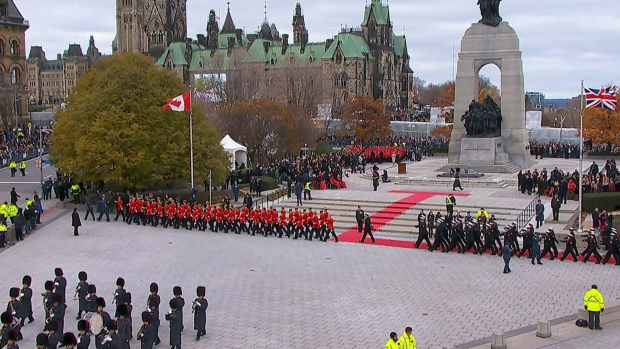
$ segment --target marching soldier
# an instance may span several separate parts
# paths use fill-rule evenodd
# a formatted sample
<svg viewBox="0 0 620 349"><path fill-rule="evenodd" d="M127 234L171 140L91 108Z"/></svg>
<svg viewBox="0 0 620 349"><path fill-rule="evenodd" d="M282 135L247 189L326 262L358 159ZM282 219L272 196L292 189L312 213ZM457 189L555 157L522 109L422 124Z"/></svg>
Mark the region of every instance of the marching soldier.
<svg viewBox="0 0 620 349"><path fill-rule="evenodd" d="M425 240L427 244L427 248L431 246L431 243L429 239L429 234L427 229L426 218L424 215L418 217L419 221L419 223L418 230L419 228L418 238L415 244L415 249L420 248L421 243Z"/></svg>
<svg viewBox="0 0 620 349"><path fill-rule="evenodd" d="M59 294L62 298L62 304L66 305L66 291L67 281L61 268L55 268L55 274L54 285L55 287L54 292Z"/></svg>
<svg viewBox="0 0 620 349"><path fill-rule="evenodd" d="M130 349L129 343L132 338L132 326L131 322L128 318L129 312L128 308L126 304L121 304L117 306L116 313L118 314L117 323L117 333L119 338L118 343L118 349Z"/></svg>
<svg viewBox="0 0 620 349"><path fill-rule="evenodd" d="M185 304L184 298L182 296L182 289L180 286L176 286L173 288L173 292L174 298L172 299L176 299L178 307L177 308L177 315L180 319L181 327L181 332L184 328L183 321L183 308Z"/></svg>
<svg viewBox="0 0 620 349"><path fill-rule="evenodd" d="M2 324L1 332L2 334L2 342L0 345L6 345L6 336L9 331L14 331L18 332L18 336L17 340L21 340L22 337L19 324L15 325L14 326L13 321L14 317L11 312L7 311L0 314L0 321Z"/></svg>
<svg viewBox="0 0 620 349"><path fill-rule="evenodd" d="M369 235L371 239L371 243L375 243L375 239L372 233L373 225L372 227L370 215L366 214L365 213L364 226L364 232L360 241L362 243L366 242L365 241L366 236Z"/></svg>
<svg viewBox="0 0 620 349"><path fill-rule="evenodd" d="M61 345L65 347L67 349L73 349L77 347L78 343L78 341L76 337L72 332L68 332L63 335Z"/></svg>
<svg viewBox="0 0 620 349"><path fill-rule="evenodd" d="M97 302L98 297L96 294L97 290L96 289L96 285L94 284L89 284L87 288L88 295L85 299L85 312L92 312L94 313L98 311Z"/></svg>
<svg viewBox="0 0 620 349"><path fill-rule="evenodd" d="M617 232L615 228L614 227L610 236L609 247L609 248L602 262L602 264L606 264L610 259L613 256L615 260L615 265L620 265L620 242L618 239Z"/></svg>
<svg viewBox="0 0 620 349"><path fill-rule="evenodd" d="M196 290L197 298L193 301L192 307L194 314L194 328L197 332L196 341L200 340L200 337L206 335L206 311L208 307L208 303L205 297L206 292L206 288L203 286L198 286Z"/></svg>
<svg viewBox="0 0 620 349"><path fill-rule="evenodd" d="M8 330L5 335L3 332L2 340L0 342L0 346L1 344L3 349L19 349L19 347L15 342L19 340L19 334L17 331L13 330Z"/></svg>
<svg viewBox="0 0 620 349"><path fill-rule="evenodd" d="M127 294L126 290L124 289L125 281L124 279L119 277L120 278L117 278L116 284L117 288L114 293L113 304L118 307L118 305L124 304L125 299ZM119 314L115 313L115 318L118 318Z"/></svg>
<svg viewBox="0 0 620 349"><path fill-rule="evenodd" d="M101 348L104 349L121 349L120 345L123 340L116 332L118 324L115 320L110 320L112 321L107 322L104 331L101 331L106 334L102 337ZM106 332L107 329L107 334Z"/></svg>
<svg viewBox="0 0 620 349"><path fill-rule="evenodd" d="M544 241L544 248L542 252L542 257L545 257L547 253L550 253L550 260L554 260L558 256L558 252L556 244L558 241L555 236L554 229L553 227L550 227L546 234L545 232L543 237Z"/></svg>
<svg viewBox="0 0 620 349"><path fill-rule="evenodd" d="M151 283L150 288L150 294L147 301L150 313L151 313L151 317L150 321L155 330L155 341L154 345L158 345L161 341L159 337L158 332L160 324L159 314L160 296L157 294L158 290L158 285L155 283Z"/></svg>
<svg viewBox="0 0 620 349"><path fill-rule="evenodd" d="M77 338L77 349L88 349L90 344L91 339L90 338L89 327L89 322L85 320L79 320L77 324L78 335Z"/></svg>
<svg viewBox="0 0 620 349"><path fill-rule="evenodd" d="M52 320L46 324L44 331L48 331L47 335L48 341L47 348L57 348L58 345L61 339L62 339L60 334L58 332L58 324L56 321Z"/></svg>
<svg viewBox="0 0 620 349"><path fill-rule="evenodd" d="M594 229L591 229L586 239L587 243L587 247L586 248L581 254L584 258L583 259L583 263L586 263L589 259L593 253L596 259L596 264L600 264L602 258L598 251L598 245L594 231Z"/></svg>
<svg viewBox="0 0 620 349"><path fill-rule="evenodd" d="M532 256L532 240L534 236L534 231L533 226L532 224L528 224L528 226L526 230L522 235L523 243L522 249L518 255L517 255L519 258L524 255L526 251L528 252L530 257Z"/></svg>
<svg viewBox="0 0 620 349"><path fill-rule="evenodd" d="M142 323L143 323L137 334L137 339L141 344L140 349L152 349L156 338L155 332L155 328L150 324L151 313L147 311L143 311L141 315Z"/></svg>
<svg viewBox="0 0 620 349"><path fill-rule="evenodd" d="M44 316L46 320L46 322L49 317L49 310L52 308L53 304L51 297L53 289L54 289L54 282L49 280L45 282L44 286L45 292L40 295L43 297L43 304Z"/></svg>
<svg viewBox="0 0 620 349"><path fill-rule="evenodd" d="M49 316L53 321L57 323L56 331L59 333L63 333L64 327L64 321L65 311L66 307L62 303L62 296L57 293L53 293L51 297L53 304L52 309L51 307Z"/></svg>
<svg viewBox="0 0 620 349"><path fill-rule="evenodd" d="M181 320L178 314L178 301L175 299L171 299L169 303L171 310L165 315L165 319L169 322L170 332L170 341L171 349L181 349L181 335L182 327Z"/></svg>
<svg viewBox="0 0 620 349"><path fill-rule="evenodd" d="M110 316L104 309L106 305L105 299L101 297L98 297L95 302L97 306L97 311L102 317L104 325L109 325L112 321ZM99 334L95 334L95 347L98 349L104 348L103 341L107 334L104 328Z"/></svg>
<svg viewBox="0 0 620 349"><path fill-rule="evenodd" d="M44 349L48 348L49 340L48 335L45 333L39 333L36 338L36 343L37 349Z"/></svg>
<svg viewBox="0 0 620 349"><path fill-rule="evenodd" d="M568 255L572 256L574 262L578 262L578 259L576 245L576 240L574 234L573 228L569 228L569 233L565 240L564 238L562 242L566 243L565 249L563 255L560 259L562 262L566 259Z"/></svg>
<svg viewBox="0 0 620 349"><path fill-rule="evenodd" d="M80 320L83 312L87 312L87 304L86 299L88 295L88 289L89 285L87 282L87 273L84 271L80 271L78 274L79 283L76 287L76 294L78 298L78 312L76 320Z"/></svg>
<svg viewBox="0 0 620 349"><path fill-rule="evenodd" d="M11 313L14 318L20 319L20 327L23 322L25 317L24 316L24 311L22 302L18 298L20 295L20 289L15 287L9 289L9 293L10 301L8 302L6 311Z"/></svg>
<svg viewBox="0 0 620 349"><path fill-rule="evenodd" d="M33 315L32 302L32 297L33 293L30 287L32 280L29 275L25 275L22 280L22 287L21 291L20 296L22 302L23 310L23 317L20 325L23 326L24 324L24 320L28 317L28 324L34 321Z"/></svg>

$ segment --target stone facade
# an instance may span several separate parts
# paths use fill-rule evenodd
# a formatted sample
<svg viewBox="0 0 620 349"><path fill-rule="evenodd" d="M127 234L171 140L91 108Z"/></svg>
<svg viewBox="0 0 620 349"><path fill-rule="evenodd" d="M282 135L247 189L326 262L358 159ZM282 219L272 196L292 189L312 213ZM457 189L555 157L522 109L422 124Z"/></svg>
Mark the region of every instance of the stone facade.
<svg viewBox="0 0 620 349"><path fill-rule="evenodd" d="M26 78L25 33L29 26L28 21L24 19L15 4L13 0L0 0L0 112L2 123L14 124L14 120L19 116L28 116L28 110L27 105L28 101L28 92L26 86Z"/></svg>
<svg viewBox="0 0 620 349"><path fill-rule="evenodd" d="M268 22L266 15L259 32L248 34L236 28L229 8L221 30L213 9L209 14L206 34L199 34L196 39L172 43L160 57L156 64L177 73L188 85L197 86L205 76L225 77L226 99L243 99L261 97L283 98L289 104L300 106L309 111L316 111L319 104L330 105L333 112L341 112L347 100L357 95L369 95L382 100L387 110L408 109L412 104L412 90L413 72L409 66L409 58L405 36L395 36L389 13L389 6L380 0L372 0L365 8L363 22L359 28L344 28L335 36L323 42L310 43L301 6L297 2L292 22L293 40L289 43L289 34L280 34L275 25Z"/></svg>
<svg viewBox="0 0 620 349"><path fill-rule="evenodd" d="M187 19L186 0L117 0L116 11L117 34L113 44L113 52L140 52L158 58L172 42L183 41L187 38Z"/></svg>
<svg viewBox="0 0 620 349"><path fill-rule="evenodd" d="M84 54L79 44L70 44L67 50L62 54L57 54L56 60L47 60L45 53L41 46L32 46L26 63L28 74L27 79L29 94L28 100L33 104L52 105L64 101L75 87L77 79L85 75L95 62L103 57L99 51L95 44L94 38L91 36L86 54Z"/></svg>

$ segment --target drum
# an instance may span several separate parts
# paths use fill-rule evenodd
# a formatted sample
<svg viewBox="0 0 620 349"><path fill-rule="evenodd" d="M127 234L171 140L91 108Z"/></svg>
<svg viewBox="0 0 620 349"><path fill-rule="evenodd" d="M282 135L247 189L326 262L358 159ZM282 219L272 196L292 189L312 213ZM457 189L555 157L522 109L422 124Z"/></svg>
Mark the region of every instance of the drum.
<svg viewBox="0 0 620 349"><path fill-rule="evenodd" d="M12 320L11 324L8 326L12 329L19 331L20 327L20 319L16 317L13 317Z"/></svg>
<svg viewBox="0 0 620 349"><path fill-rule="evenodd" d="M90 326L90 330L91 334L96 335L97 335L103 331L104 327L103 318L99 313L93 312L88 312L83 316L83 320L85 320L89 322Z"/></svg>

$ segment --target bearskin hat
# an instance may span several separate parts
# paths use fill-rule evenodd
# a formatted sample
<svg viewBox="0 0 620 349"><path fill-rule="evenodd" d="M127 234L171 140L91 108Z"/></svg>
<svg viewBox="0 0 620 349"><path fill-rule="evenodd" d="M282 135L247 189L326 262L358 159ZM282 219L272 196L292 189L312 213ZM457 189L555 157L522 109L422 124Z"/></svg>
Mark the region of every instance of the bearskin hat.
<svg viewBox="0 0 620 349"><path fill-rule="evenodd" d="M53 303L61 303L63 301L62 296L61 294L57 293L53 293L50 298L51 299Z"/></svg>
<svg viewBox="0 0 620 349"><path fill-rule="evenodd" d="M178 301L175 299L171 299L169 303L170 308L173 309L178 309Z"/></svg>
<svg viewBox="0 0 620 349"><path fill-rule="evenodd" d="M0 322L3 324L11 324L11 323L13 319L13 315L7 311L6 311L1 314L0 315Z"/></svg>
<svg viewBox="0 0 620 349"><path fill-rule="evenodd" d="M153 282L153 283L150 284L150 292L153 293L157 293L158 291L158 284Z"/></svg>
<svg viewBox="0 0 620 349"><path fill-rule="evenodd" d="M88 321L86 320L79 320L77 324L77 330L80 331L84 331L88 332L89 330L90 325Z"/></svg>
<svg viewBox="0 0 620 349"><path fill-rule="evenodd" d="M118 279L117 277L116 285L122 287L126 286L125 285L125 281L124 279L119 277Z"/></svg>
<svg viewBox="0 0 620 349"><path fill-rule="evenodd" d="M159 299L155 297L150 297L149 300L149 307L155 307L155 308L159 307Z"/></svg>
<svg viewBox="0 0 620 349"><path fill-rule="evenodd" d="M119 304L117 307L116 311L119 317L122 316L127 317L129 313L129 309L128 309L127 305L123 304Z"/></svg>
<svg viewBox="0 0 620 349"><path fill-rule="evenodd" d="M86 281L87 279L87 273L84 271L80 271L78 274L78 279L81 281Z"/></svg>
<svg viewBox="0 0 620 349"><path fill-rule="evenodd" d="M106 325L106 329L109 330L116 330L117 328L117 321L113 320L110 320Z"/></svg>
<svg viewBox="0 0 620 349"><path fill-rule="evenodd" d="M88 293L91 294L95 294L97 292L96 285L94 284L89 284L88 287Z"/></svg>
<svg viewBox="0 0 620 349"><path fill-rule="evenodd" d="M32 280L31 276L27 275L25 275L22 280L22 284L25 285L26 285L30 286L32 281Z"/></svg>
<svg viewBox="0 0 620 349"><path fill-rule="evenodd" d="M63 270L60 268L55 268L54 272L56 277L61 276L65 275L63 274Z"/></svg>
<svg viewBox="0 0 620 349"><path fill-rule="evenodd" d="M17 298L19 296L20 290L19 288L13 287L14 288L10 288L9 295L9 297L13 298Z"/></svg>
<svg viewBox="0 0 620 349"><path fill-rule="evenodd" d="M68 332L64 334L62 338L62 345L65 346L72 345L74 346L78 344L76 336L72 333L70 332Z"/></svg>
<svg viewBox="0 0 620 349"><path fill-rule="evenodd" d="M19 332L15 330L9 330L7 333L7 340L10 340L17 341L19 337Z"/></svg>
<svg viewBox="0 0 620 349"><path fill-rule="evenodd" d="M147 311L143 311L141 315L142 321L143 322L150 322L151 317L151 313Z"/></svg>
<svg viewBox="0 0 620 349"><path fill-rule="evenodd" d="M57 331L59 326L58 322L53 320L46 324L44 330L47 331Z"/></svg>
<svg viewBox="0 0 620 349"><path fill-rule="evenodd" d="M197 296L200 297L204 297L206 293L206 288L203 286L198 286L196 290Z"/></svg>
<svg viewBox="0 0 620 349"><path fill-rule="evenodd" d="M130 292L127 292L125 296L125 298L124 302L128 304L131 304L132 300L132 297Z"/></svg>
<svg viewBox="0 0 620 349"><path fill-rule="evenodd" d="M173 295L178 296L182 295L182 288L179 286L175 286L173 289Z"/></svg>
<svg viewBox="0 0 620 349"><path fill-rule="evenodd" d="M44 287L46 291L52 291L54 288L54 282L49 280L45 282Z"/></svg>
<svg viewBox="0 0 620 349"><path fill-rule="evenodd" d="M49 341L48 335L45 333L39 333L36 338L36 345L39 346L47 346L47 345Z"/></svg>
<svg viewBox="0 0 620 349"><path fill-rule="evenodd" d="M96 304L99 308L99 306L104 307L106 306L106 303L104 298L102 297L98 297L96 300Z"/></svg>

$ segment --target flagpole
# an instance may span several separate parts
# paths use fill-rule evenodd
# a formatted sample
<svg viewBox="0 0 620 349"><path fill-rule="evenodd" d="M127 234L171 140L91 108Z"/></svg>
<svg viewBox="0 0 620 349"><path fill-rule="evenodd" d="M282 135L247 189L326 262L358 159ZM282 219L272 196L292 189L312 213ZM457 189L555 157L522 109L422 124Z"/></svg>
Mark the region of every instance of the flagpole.
<svg viewBox="0 0 620 349"><path fill-rule="evenodd" d="M583 163L583 128L584 106L584 82L585 81L581 80L580 111L580 147L579 170L579 202L578 223L578 227L579 231L582 231L582 213L583 191L583 182L582 184L583 176Z"/></svg>
<svg viewBox="0 0 620 349"><path fill-rule="evenodd" d="M191 184L191 189L194 190L194 165L193 144L193 122L192 118L193 114L192 106L193 102L193 94L191 89L192 89L191 85L189 85L190 93L190 110L189 119L190 141L190 162Z"/></svg>

